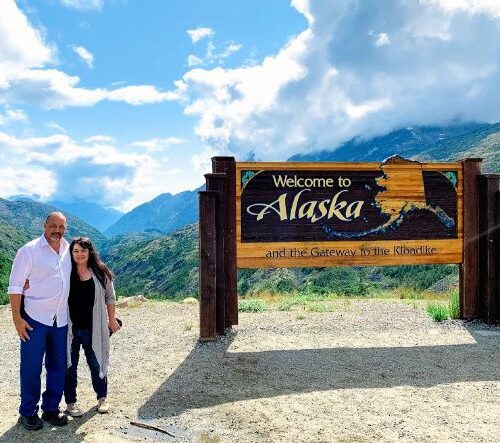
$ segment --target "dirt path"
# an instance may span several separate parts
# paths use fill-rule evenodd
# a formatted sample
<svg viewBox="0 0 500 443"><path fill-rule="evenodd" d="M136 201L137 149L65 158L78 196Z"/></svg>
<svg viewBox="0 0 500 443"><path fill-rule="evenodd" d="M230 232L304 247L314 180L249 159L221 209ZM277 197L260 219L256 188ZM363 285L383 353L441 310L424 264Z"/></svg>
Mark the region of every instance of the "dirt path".
<svg viewBox="0 0 500 443"><path fill-rule="evenodd" d="M124 329L112 338L110 392L113 414L97 415L93 409L95 402L85 364L80 372L79 401L87 414L61 429L48 429L29 433L16 426L18 401L18 346L7 307L0 308L0 364L2 375L0 382L0 442L77 442L160 441L215 442L438 441L486 442L500 441L500 328L456 321L437 324L426 317L419 302L407 303L395 300L356 300L349 302L339 301L335 312L267 312L256 314L241 314L238 331L213 344L197 345L197 306L154 302L149 302L139 307L121 309L119 315L124 321ZM129 425L131 420L140 420L169 430L176 438Z"/></svg>

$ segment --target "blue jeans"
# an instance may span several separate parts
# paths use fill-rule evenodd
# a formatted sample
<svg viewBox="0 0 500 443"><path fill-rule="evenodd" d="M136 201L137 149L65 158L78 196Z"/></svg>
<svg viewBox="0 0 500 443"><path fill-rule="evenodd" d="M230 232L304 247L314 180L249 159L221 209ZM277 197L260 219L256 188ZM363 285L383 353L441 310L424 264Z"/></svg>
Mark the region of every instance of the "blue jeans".
<svg viewBox="0 0 500 443"><path fill-rule="evenodd" d="M21 341L20 352L20 371L21 401L19 413L24 416L31 416L37 413L41 390L41 378L43 358L45 354L46 382L46 389L42 396L42 411L51 412L57 411L63 392L66 369L66 363L67 327L47 326L34 320L26 314L22 316L34 330L28 332L30 339L25 341Z"/></svg>
<svg viewBox="0 0 500 443"><path fill-rule="evenodd" d="M77 371L79 359L80 347L83 347L88 366L90 370L92 385L98 399L102 398L107 396L107 378L99 378L100 367L92 347L92 329L81 329L73 328L73 339L71 345L71 367L66 370L66 379L64 389L65 400L67 404L75 403L77 398L76 390L77 386Z"/></svg>

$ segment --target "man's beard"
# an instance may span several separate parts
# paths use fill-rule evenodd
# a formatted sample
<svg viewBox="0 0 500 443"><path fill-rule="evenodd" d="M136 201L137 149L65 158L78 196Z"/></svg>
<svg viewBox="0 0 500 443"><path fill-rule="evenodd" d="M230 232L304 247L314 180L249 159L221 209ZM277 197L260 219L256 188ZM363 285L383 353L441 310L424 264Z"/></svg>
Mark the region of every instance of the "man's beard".
<svg viewBox="0 0 500 443"><path fill-rule="evenodd" d="M52 233L50 237L51 240L53 241L57 241L61 239L62 237L62 235L57 233Z"/></svg>

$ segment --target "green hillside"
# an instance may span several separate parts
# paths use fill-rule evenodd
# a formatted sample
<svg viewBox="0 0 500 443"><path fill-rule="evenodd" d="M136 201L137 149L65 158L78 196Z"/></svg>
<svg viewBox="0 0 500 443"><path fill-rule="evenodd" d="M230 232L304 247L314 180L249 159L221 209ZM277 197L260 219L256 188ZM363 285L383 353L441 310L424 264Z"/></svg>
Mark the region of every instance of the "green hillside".
<svg viewBox="0 0 500 443"><path fill-rule="evenodd" d="M453 161L468 158L483 158L482 169L484 173L500 173L500 123L486 126L480 126L470 132L465 136L457 136L444 140L440 141L437 145L422 151L413 157L422 161L431 160Z"/></svg>
<svg viewBox="0 0 500 443"><path fill-rule="evenodd" d="M198 224L193 224L174 232L173 234L152 239L144 235L126 235L107 244L102 257L117 275L116 289L120 295L142 294L149 297L172 298L181 298L198 294ZM363 296L378 290L393 289L401 286L418 291L427 289L443 279L457 274L458 266L448 265L435 266L425 265L420 266L312 268L278 269L248 269L240 270L238 276L238 294L243 295L252 295L264 292L273 293L281 293L310 290L316 292L335 292L341 295L354 295Z"/></svg>
<svg viewBox="0 0 500 443"><path fill-rule="evenodd" d="M333 161L356 162L382 161L393 155L400 155L406 158L415 159L422 161L457 161L468 157L472 158L477 157L484 158L483 165L484 172L500 172L500 123L490 124L469 123L453 125L442 127L419 127L399 129L388 134L369 139L355 138L341 145L335 149L327 149L294 155L288 160L293 161Z"/></svg>
<svg viewBox="0 0 500 443"><path fill-rule="evenodd" d="M0 305L8 303L8 298L7 291L9 275L12 264L12 260L10 259L2 253L0 253Z"/></svg>
<svg viewBox="0 0 500 443"><path fill-rule="evenodd" d="M23 232L25 238L32 239L40 236L43 232L43 227L46 217L49 212L59 210L56 207L26 199L15 201L11 201L0 198L0 221ZM95 228L82 221L78 217L66 213L68 225L68 230L65 236L68 240L76 236L89 236L97 246L101 246L105 242L105 237ZM0 236L2 231L0 228Z"/></svg>
<svg viewBox="0 0 500 443"><path fill-rule="evenodd" d="M151 239L148 234L140 234L125 235L116 240L114 239L108 242L102 253L102 258L110 267L117 276L116 288L118 293L126 295L139 294L172 298L177 297L184 297L197 294L198 290L198 228L197 224L185 226L172 234Z"/></svg>
<svg viewBox="0 0 500 443"><path fill-rule="evenodd" d="M191 296L198 294L198 224L187 225L168 235L153 231L119 235L107 240L98 232L71 215L68 219L70 228L68 238L74 235L88 235L97 243L103 258L117 276L116 288L119 294L125 295L140 294L170 298ZM263 292L312 291L333 291L341 294L364 295L373 291L403 287L419 291L428 288L445 288L456 284L459 267L451 265L425 266L370 267L366 268L318 268L239 270L238 291L241 295ZM452 161L470 157L484 157L483 172L500 172L500 124L470 124L440 128L408 128L393 132L385 136L363 141L355 140L341 146L338 150L306 155L296 156L295 160L342 161L377 161L396 153L426 161ZM0 199L0 284L4 285L10 266L9 260L20 245L41 233L41 227L49 206L33 202L10 202ZM189 212L189 206L194 203L188 198L184 203L184 212Z"/></svg>
<svg viewBox="0 0 500 443"><path fill-rule="evenodd" d="M23 229L19 227L15 227L1 220L0 221L0 254L4 256L13 258L18 248L30 240L32 239L27 235Z"/></svg>
<svg viewBox="0 0 500 443"><path fill-rule="evenodd" d="M48 213L57 209L52 206L28 200L12 201L0 199L0 305L7 302L6 290L8 285L8 279L13 259L18 248L32 239L40 236L43 232L43 225ZM65 238L70 239L75 236L87 236L91 238L98 248L104 244L105 238L98 230L83 222L74 216L68 214L68 231Z"/></svg>
<svg viewBox="0 0 500 443"><path fill-rule="evenodd" d="M444 127L420 128L407 128L368 140L353 140L341 146L336 150L293 156L294 161L380 161L394 154L398 154L426 161L454 161L468 157L484 157L483 172L500 172L500 124L470 124ZM147 295L161 294L166 297L188 296L198 292L197 231L196 224L175 231L172 235L150 240L146 237L124 237L112 240L113 244L106 252L105 256L117 275L117 286L122 293L143 293ZM370 291L396 288L401 286L418 291L428 288L447 287L456 283L459 267L451 265L408 266L359 268L325 268L240 270L238 278L238 292L242 295L263 292L278 292L312 290L363 295Z"/></svg>

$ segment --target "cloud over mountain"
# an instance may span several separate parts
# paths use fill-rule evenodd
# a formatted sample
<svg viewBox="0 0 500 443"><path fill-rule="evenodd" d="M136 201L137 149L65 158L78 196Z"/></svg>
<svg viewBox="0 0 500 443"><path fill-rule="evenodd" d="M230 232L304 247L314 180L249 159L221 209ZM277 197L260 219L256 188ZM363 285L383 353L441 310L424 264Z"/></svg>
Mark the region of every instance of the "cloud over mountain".
<svg viewBox="0 0 500 443"><path fill-rule="evenodd" d="M488 0L388 0L383 3L358 0L292 0L292 6L307 18L308 28L291 38L285 47L254 65L231 68L191 69L182 77L181 88L177 92L184 100L184 113L198 118L196 133L209 148L206 152L234 153L239 159L251 150L261 159L283 159L295 152L336 146L341 142L358 135L369 137L408 125L445 124L455 119L493 122L500 120L500 70L500 3Z"/></svg>

